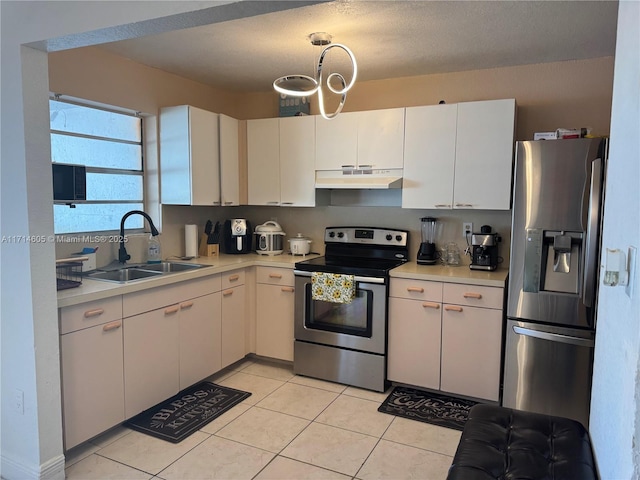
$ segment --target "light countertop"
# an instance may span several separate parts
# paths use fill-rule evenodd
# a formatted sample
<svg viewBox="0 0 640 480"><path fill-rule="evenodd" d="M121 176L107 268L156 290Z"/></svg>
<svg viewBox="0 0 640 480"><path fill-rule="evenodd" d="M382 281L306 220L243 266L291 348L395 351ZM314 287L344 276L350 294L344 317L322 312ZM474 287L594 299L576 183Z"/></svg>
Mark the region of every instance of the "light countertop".
<svg viewBox="0 0 640 480"><path fill-rule="evenodd" d="M178 282L196 279L237 269L258 266L293 268L295 263L318 255L295 256L288 254L269 256L250 253L249 254L231 255L222 254L214 257L201 257L188 261L168 259L172 261L210 265L209 267L164 275L148 279L123 283L115 283L85 278L79 287L58 291L58 307L64 307L161 286L169 285ZM468 266L450 267L437 265L429 266L418 265L415 261L407 263L391 270L390 278L404 278L497 287L505 287L508 269L499 269L493 272L470 270Z"/></svg>
<svg viewBox="0 0 640 480"><path fill-rule="evenodd" d="M498 269L494 271L490 271L472 270L466 265L455 267L436 265L419 265L415 262L408 262L403 265L391 270L390 274L391 278L407 278L412 279L476 285L484 286L505 287L508 274L508 269Z"/></svg>
<svg viewBox="0 0 640 480"><path fill-rule="evenodd" d="M170 261L210 265L210 267L172 273L138 281L119 283L83 278L80 287L57 291L58 307L64 307L124 294L131 293L151 288L168 285L183 281L191 280L243 268L254 266L262 266L288 268L293 268L295 263L318 255L311 254L304 256L297 256L286 254L272 256L260 255L253 253L248 254L228 255L223 254L212 257L200 257L187 261L174 258L166 259Z"/></svg>

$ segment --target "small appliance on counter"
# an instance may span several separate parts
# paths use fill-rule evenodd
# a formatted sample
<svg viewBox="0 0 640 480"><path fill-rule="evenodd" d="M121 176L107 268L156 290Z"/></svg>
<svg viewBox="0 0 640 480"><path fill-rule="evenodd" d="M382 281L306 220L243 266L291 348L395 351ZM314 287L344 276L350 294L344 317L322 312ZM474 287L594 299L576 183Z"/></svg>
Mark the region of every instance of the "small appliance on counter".
<svg viewBox="0 0 640 480"><path fill-rule="evenodd" d="M251 234L251 224L245 219L231 219L225 221L223 229L223 251L227 254L245 254L251 252L252 237Z"/></svg>
<svg viewBox="0 0 640 480"><path fill-rule="evenodd" d="M263 224L255 227L254 235L255 239L255 252L262 255L278 255L283 253L284 249L284 236L286 235L279 224L274 221L268 221Z"/></svg>
<svg viewBox="0 0 640 480"><path fill-rule="evenodd" d="M309 254L310 252L312 240L306 237L303 234L299 233L294 237L288 240L290 248L291 255L301 255L303 256Z"/></svg>
<svg viewBox="0 0 640 480"><path fill-rule="evenodd" d="M423 217L421 220L421 233L422 239L417 256L417 263L421 265L435 265L439 256L437 251L436 244L437 237L439 236L439 226L437 223L437 219L433 217Z"/></svg>
<svg viewBox="0 0 640 480"><path fill-rule="evenodd" d="M470 269L475 270L484 270L491 271L496 270L499 262L498 249L498 245L501 241L501 237L495 232L492 233L492 227L488 225L482 225L480 233L472 233L471 240L471 260Z"/></svg>

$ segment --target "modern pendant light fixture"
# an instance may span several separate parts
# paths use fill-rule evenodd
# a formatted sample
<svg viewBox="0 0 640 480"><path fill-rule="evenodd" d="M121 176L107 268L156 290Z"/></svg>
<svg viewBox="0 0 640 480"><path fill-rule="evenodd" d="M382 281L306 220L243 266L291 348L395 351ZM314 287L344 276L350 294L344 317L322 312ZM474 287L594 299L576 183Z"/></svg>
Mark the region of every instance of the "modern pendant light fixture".
<svg viewBox="0 0 640 480"><path fill-rule="evenodd" d="M331 35L323 32L317 32L309 35L308 37L312 45L325 47L320 54L317 65L315 78L303 74L288 75L280 77L273 82L273 86L276 91L282 94L299 97L306 97L318 93L319 107L322 117L326 119L332 119L341 112L346 99L347 93L355 83L357 75L357 64L354 56L349 48L341 44L331 44ZM335 112L327 114L325 110L323 92L323 64L326 54L333 48L342 49L348 56L352 65L352 77L348 85L343 74L333 72L326 77L326 87L332 92L341 96L340 102ZM331 82L338 82L342 88L335 88Z"/></svg>

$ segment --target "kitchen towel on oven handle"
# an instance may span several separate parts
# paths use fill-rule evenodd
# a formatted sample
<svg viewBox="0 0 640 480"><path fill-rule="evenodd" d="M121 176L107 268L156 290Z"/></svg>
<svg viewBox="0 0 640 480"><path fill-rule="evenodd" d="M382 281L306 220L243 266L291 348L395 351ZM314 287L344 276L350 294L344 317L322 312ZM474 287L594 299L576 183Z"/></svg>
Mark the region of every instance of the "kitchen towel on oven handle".
<svg viewBox="0 0 640 480"><path fill-rule="evenodd" d="M337 274L318 272L312 272L312 299L326 302L347 304L352 302L355 297L356 284L354 275Z"/></svg>

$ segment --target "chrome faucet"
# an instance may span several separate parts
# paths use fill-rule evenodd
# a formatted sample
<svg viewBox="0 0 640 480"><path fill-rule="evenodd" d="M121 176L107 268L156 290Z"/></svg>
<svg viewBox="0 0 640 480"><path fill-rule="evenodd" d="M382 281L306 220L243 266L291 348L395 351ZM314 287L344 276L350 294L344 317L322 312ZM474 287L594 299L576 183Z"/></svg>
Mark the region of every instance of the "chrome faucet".
<svg viewBox="0 0 640 480"><path fill-rule="evenodd" d="M119 262L123 264L132 257L128 254L124 245L124 224L126 219L133 214L137 214L141 215L146 218L150 226L151 230L151 235L154 236L160 235L156 227L155 227L151 218L148 214L142 211L138 210L134 210L128 212L124 214L121 220L120 227L120 235L119 239L120 243L118 254L118 258Z"/></svg>

